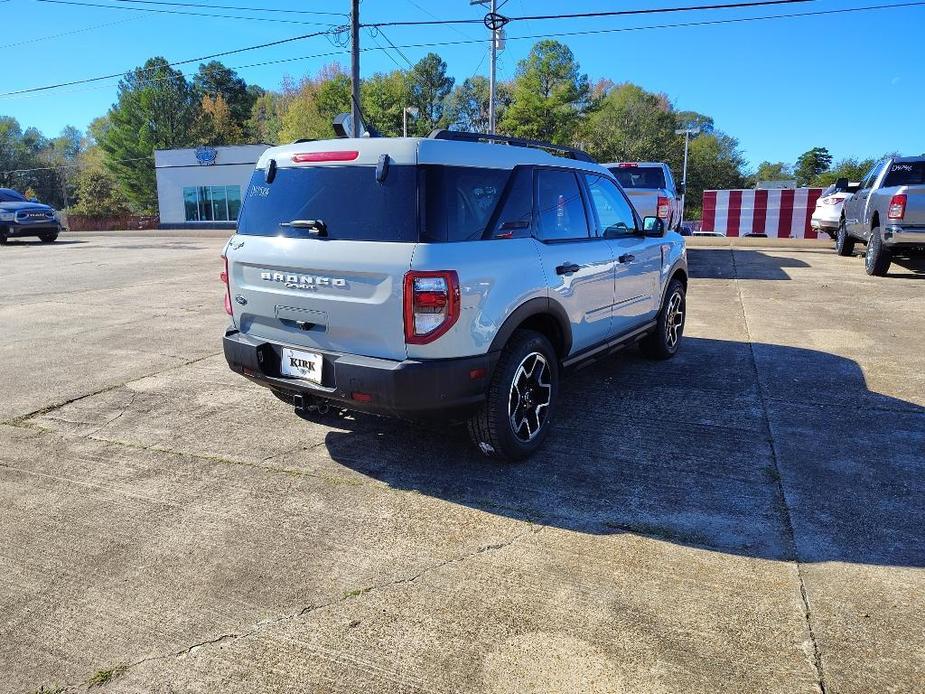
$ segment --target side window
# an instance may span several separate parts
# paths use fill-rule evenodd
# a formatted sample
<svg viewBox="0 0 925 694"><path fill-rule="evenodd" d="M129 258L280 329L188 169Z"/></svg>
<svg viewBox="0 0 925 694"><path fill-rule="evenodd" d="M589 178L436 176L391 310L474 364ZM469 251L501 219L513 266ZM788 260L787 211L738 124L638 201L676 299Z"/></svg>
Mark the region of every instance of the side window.
<svg viewBox="0 0 925 694"><path fill-rule="evenodd" d="M666 186L667 190L672 192L676 191L676 187L674 181L673 176L670 169L666 168L665 170Z"/></svg>
<svg viewBox="0 0 925 694"><path fill-rule="evenodd" d="M593 207L596 212L598 235L609 237L632 235L636 230L636 222L632 208L625 196L612 181L602 175L585 174Z"/></svg>
<svg viewBox="0 0 925 694"><path fill-rule="evenodd" d="M873 185L883 166L883 162L877 162L868 173L863 182L861 188L864 190L872 188Z"/></svg>
<svg viewBox="0 0 925 694"><path fill-rule="evenodd" d="M491 234L491 238L518 238L531 236L532 232L533 200L533 172L531 167L517 167L514 171L500 211L495 219Z"/></svg>
<svg viewBox="0 0 925 694"><path fill-rule="evenodd" d="M585 239L590 237L584 205L576 176L572 171L539 169L536 173L536 196L538 231L539 238L544 241L574 239Z"/></svg>

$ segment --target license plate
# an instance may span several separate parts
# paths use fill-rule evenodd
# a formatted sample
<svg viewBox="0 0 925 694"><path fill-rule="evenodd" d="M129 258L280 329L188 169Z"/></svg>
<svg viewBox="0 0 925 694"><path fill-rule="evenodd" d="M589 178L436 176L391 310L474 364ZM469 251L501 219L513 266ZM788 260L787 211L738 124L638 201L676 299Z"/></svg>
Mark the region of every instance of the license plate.
<svg viewBox="0 0 925 694"><path fill-rule="evenodd" d="M315 383L322 384L322 368L323 358L320 354L287 348L282 348L281 371L282 375L308 380Z"/></svg>

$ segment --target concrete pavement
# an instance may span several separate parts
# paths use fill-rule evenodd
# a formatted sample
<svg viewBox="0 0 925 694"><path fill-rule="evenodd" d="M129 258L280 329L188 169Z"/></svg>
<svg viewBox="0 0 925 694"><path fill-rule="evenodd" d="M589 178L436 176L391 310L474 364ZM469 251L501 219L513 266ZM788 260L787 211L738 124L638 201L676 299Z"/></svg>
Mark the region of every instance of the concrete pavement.
<svg viewBox="0 0 925 694"><path fill-rule="evenodd" d="M859 258L843 259L823 247L692 247L688 327L681 355L667 363L650 363L631 352L582 370L563 385L560 423L542 453L520 466L497 466L474 455L463 432L357 416L308 422L225 368L219 342L222 329L219 238L100 236L59 245L11 244L0 251L0 559L0 692L83 691L94 681L110 692L264 691L695 692L905 692L925 689L925 543L925 358L922 351L925 281L920 266L895 266L892 278L867 278Z"/></svg>

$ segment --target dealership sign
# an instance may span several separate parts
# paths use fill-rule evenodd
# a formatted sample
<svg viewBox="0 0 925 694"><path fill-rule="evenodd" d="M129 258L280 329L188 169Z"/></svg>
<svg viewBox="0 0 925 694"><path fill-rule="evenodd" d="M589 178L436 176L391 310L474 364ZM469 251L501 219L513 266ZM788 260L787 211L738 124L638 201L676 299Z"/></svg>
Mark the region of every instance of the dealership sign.
<svg viewBox="0 0 925 694"><path fill-rule="evenodd" d="M195 155L197 160L200 165L211 165L215 164L217 156L217 151L214 147L206 146L201 146L195 149Z"/></svg>

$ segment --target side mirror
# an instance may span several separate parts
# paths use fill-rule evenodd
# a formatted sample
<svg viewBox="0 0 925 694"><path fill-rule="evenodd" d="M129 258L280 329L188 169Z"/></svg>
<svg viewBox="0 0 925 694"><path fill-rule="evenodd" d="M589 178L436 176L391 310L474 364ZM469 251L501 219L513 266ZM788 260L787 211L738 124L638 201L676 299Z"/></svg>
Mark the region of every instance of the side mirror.
<svg viewBox="0 0 925 694"><path fill-rule="evenodd" d="M643 231L646 236L657 237L663 236L665 232L665 226L664 222L661 218L653 216L648 216L643 219Z"/></svg>

